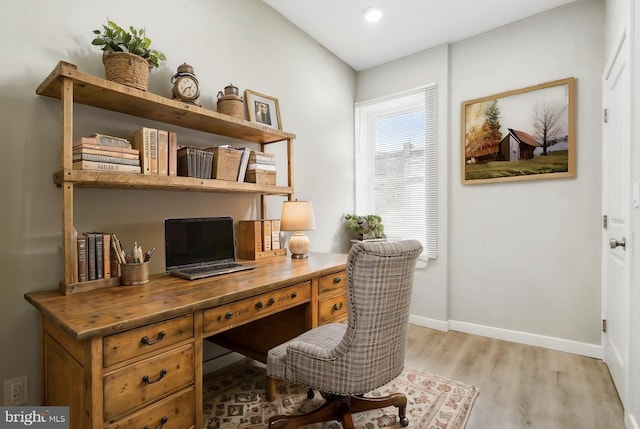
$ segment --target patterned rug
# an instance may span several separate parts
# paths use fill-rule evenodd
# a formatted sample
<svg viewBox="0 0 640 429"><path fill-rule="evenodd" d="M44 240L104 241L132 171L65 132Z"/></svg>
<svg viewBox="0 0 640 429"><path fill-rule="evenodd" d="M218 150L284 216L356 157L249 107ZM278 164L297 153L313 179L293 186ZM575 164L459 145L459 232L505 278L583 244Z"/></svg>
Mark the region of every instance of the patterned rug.
<svg viewBox="0 0 640 429"><path fill-rule="evenodd" d="M253 361L215 376L207 375L204 381L204 419L207 429L262 429L266 427L269 417L280 414L301 414L312 410L320 406L324 400L317 391L314 399L307 399L307 389L303 386L277 381L278 397L271 403L266 401L265 392L265 366L259 362ZM401 375L386 385L365 396L382 396L394 392L402 392L408 396L407 416L410 422L408 428L417 429L463 429L467 421L473 403L478 394L477 387L468 385L436 375L405 368ZM397 421L397 407L388 407L383 409L353 414L355 429L402 428ZM307 426L306 429L338 429L342 427L340 423L334 421Z"/></svg>

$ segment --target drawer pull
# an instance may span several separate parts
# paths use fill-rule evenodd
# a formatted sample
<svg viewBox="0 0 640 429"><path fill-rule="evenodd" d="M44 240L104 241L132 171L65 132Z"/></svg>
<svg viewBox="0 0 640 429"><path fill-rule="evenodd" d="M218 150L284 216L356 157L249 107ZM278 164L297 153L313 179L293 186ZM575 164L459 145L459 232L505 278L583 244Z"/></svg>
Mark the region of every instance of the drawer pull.
<svg viewBox="0 0 640 429"><path fill-rule="evenodd" d="M293 299L297 297L297 292L293 291L295 292L292 292L290 296L291 296L292 300Z"/></svg>
<svg viewBox="0 0 640 429"><path fill-rule="evenodd" d="M145 336L141 338L141 342L142 344L151 345L155 344L163 340L166 335L167 334L164 331L158 332L157 339L153 341L149 340L148 336Z"/></svg>
<svg viewBox="0 0 640 429"><path fill-rule="evenodd" d="M228 320L232 318L233 316L233 312L228 312L225 314L225 318Z"/></svg>
<svg viewBox="0 0 640 429"><path fill-rule="evenodd" d="M160 421L160 425L156 427L156 429L160 429L168 422L168 418L165 416L163 416ZM142 429L150 429L148 425L144 425L146 426Z"/></svg>
<svg viewBox="0 0 640 429"><path fill-rule="evenodd" d="M151 384L155 383L159 381L167 374L167 370L166 369L162 369L159 374L159 375L156 379L152 380L150 379L148 375L144 375L142 378L142 381L147 384Z"/></svg>
<svg viewBox="0 0 640 429"><path fill-rule="evenodd" d="M341 302L337 303L336 302L333 306L333 310L336 311L338 311L342 309L343 305L343 303Z"/></svg>
<svg viewBox="0 0 640 429"><path fill-rule="evenodd" d="M256 307L257 309L261 309L264 308L264 305L262 301L260 301L256 303Z"/></svg>
<svg viewBox="0 0 640 429"><path fill-rule="evenodd" d="M338 284L336 283L340 283L342 279L341 278L340 276L337 276L333 278L333 283Z"/></svg>
<svg viewBox="0 0 640 429"><path fill-rule="evenodd" d="M276 302L274 298L269 298L268 303L267 301L267 306L271 306L272 305Z"/></svg>

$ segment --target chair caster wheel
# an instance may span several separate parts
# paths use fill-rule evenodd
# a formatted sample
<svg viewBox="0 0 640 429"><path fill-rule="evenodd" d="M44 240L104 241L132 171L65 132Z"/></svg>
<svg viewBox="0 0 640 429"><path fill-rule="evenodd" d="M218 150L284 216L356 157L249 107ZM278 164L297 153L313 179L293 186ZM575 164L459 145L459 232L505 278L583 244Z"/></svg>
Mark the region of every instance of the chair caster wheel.
<svg viewBox="0 0 640 429"><path fill-rule="evenodd" d="M308 389L307 394L307 398L309 399L313 399L315 396L315 394L313 390L312 389Z"/></svg>
<svg viewBox="0 0 640 429"><path fill-rule="evenodd" d="M406 417L401 417L399 420L400 425L403 427L407 427L409 424L409 419L405 416Z"/></svg>

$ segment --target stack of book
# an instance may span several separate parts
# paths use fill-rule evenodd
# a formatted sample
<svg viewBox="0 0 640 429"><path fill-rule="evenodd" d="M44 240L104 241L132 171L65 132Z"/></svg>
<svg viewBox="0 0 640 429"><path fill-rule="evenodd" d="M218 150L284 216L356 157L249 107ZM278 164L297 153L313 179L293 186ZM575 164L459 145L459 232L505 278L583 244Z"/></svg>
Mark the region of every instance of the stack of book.
<svg viewBox="0 0 640 429"><path fill-rule="evenodd" d="M108 171L136 173L141 173L139 151L132 148L131 144L127 139L99 134L94 134L89 137L80 137L74 141L72 157L74 169Z"/></svg>
<svg viewBox="0 0 640 429"><path fill-rule="evenodd" d="M251 151L247 167L245 178L246 182L261 184L276 185L276 159L274 154L263 152Z"/></svg>

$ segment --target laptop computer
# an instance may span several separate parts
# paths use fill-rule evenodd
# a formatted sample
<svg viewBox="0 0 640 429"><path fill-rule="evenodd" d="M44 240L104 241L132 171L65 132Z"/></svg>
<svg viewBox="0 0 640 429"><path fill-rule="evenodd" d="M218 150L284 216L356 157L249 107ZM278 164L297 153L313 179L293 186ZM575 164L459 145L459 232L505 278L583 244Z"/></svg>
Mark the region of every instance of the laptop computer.
<svg viewBox="0 0 640 429"><path fill-rule="evenodd" d="M172 275L190 280L208 277L240 271L253 269L253 266L236 262L235 257L235 245L233 225L233 219L228 216L224 217L164 219L164 234L166 271Z"/></svg>

